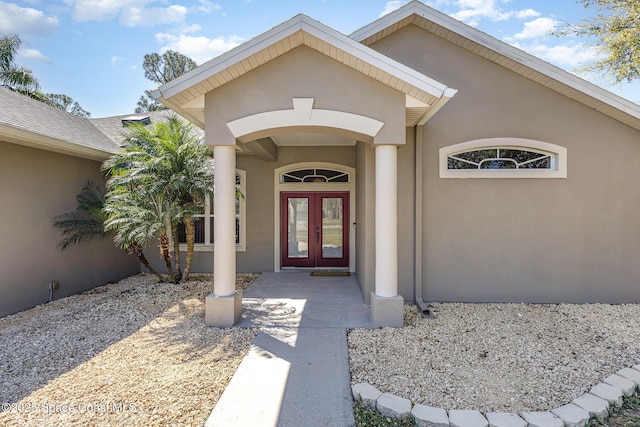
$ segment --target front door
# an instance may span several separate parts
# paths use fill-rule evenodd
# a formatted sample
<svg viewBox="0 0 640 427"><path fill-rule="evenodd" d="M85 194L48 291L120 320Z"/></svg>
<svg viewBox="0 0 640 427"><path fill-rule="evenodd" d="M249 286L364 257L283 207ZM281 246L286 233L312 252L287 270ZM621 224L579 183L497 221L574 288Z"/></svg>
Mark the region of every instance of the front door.
<svg viewBox="0 0 640 427"><path fill-rule="evenodd" d="M349 267L349 192L281 192L281 252L282 267L304 267L308 268L321 267L335 268Z"/></svg>

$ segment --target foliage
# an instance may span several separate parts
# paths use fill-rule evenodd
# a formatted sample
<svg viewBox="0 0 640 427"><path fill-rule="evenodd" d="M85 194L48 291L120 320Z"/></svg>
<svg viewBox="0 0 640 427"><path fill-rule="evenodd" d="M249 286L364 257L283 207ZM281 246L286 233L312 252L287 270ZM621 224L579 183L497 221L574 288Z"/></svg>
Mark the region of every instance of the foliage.
<svg viewBox="0 0 640 427"><path fill-rule="evenodd" d="M160 55L156 53L148 54L144 55L143 68L145 71L145 77L154 82L162 85L196 68L197 64L192 59L173 50L169 50Z"/></svg>
<svg viewBox="0 0 640 427"><path fill-rule="evenodd" d="M197 66L196 62L184 55L172 50L168 50L161 55L154 53L144 55L143 66L145 73L145 77L155 83L162 85L192 70ZM136 113L164 110L166 107L156 102L150 95L151 91L145 91L145 94L140 97L135 110Z"/></svg>
<svg viewBox="0 0 640 427"><path fill-rule="evenodd" d="M141 95L136 107L134 111L136 113L142 113L146 112L167 110L167 107L157 102L151 95L151 90L145 90L144 95Z"/></svg>
<svg viewBox="0 0 640 427"><path fill-rule="evenodd" d="M383 416L376 411L371 410L363 406L362 402L358 400L353 402L355 425L357 427L412 427L416 425L415 420L411 417L400 419L387 418Z"/></svg>
<svg viewBox="0 0 640 427"><path fill-rule="evenodd" d="M144 247L155 239L159 239L160 255L164 259L171 282L178 282L182 279L176 241L173 250L175 257L172 264L170 233L176 238L177 223L190 220L192 214L200 211L203 207L201 200L213 191L213 174L212 163L208 158L209 150L193 132L191 125L173 115L167 121L146 127L140 124L129 125L120 150L104 163L103 167L112 174L107 184L109 190L104 210L107 216L106 229L115 231L114 243L125 248L135 242ZM194 248L192 243L188 248L184 279L187 279ZM195 240L195 236L187 236L188 240Z"/></svg>
<svg viewBox="0 0 640 427"><path fill-rule="evenodd" d="M596 417L592 417L587 424L588 427L597 427L601 426L614 427L634 427L640 425L640 395L638 391L631 396L624 396L623 405L620 407L610 408L608 419L604 420Z"/></svg>
<svg viewBox="0 0 640 427"><path fill-rule="evenodd" d="M105 199L105 192L103 188L90 181L88 181L76 197L77 202L76 206L76 210L54 217L54 228L58 229L63 235L63 239L59 244L60 251L63 251L73 245L78 245L87 242L101 240L109 235L105 228L106 215L104 211ZM141 248L137 243L133 242L127 249L132 253L134 253L145 266L162 281L161 275L150 265Z"/></svg>
<svg viewBox="0 0 640 427"><path fill-rule="evenodd" d="M54 217L53 226L61 232L63 236L63 240L59 243L60 250L63 251L74 245L92 241L104 239L107 235L104 226L105 215L102 210L104 206L105 197L103 188L90 181L88 181L76 197L76 210Z"/></svg>
<svg viewBox="0 0 640 427"><path fill-rule="evenodd" d="M596 38L598 48L606 57L593 65L585 68L586 71L594 71L605 72L613 76L616 82L629 81L640 78L640 0L581 0L585 8L590 7L597 9L597 14L594 18L584 19L580 24L567 25L554 33L559 36L573 35Z"/></svg>
<svg viewBox="0 0 640 427"><path fill-rule="evenodd" d="M28 69L15 64L15 57L22 42L20 38L17 34L11 34L0 37L0 85L4 86L21 93L28 94L35 92L39 90L39 84L37 80L33 75L32 71Z"/></svg>
<svg viewBox="0 0 640 427"><path fill-rule="evenodd" d="M42 94L42 101L52 106L60 109L77 116L85 118L90 118L91 114L80 106L79 103L67 95L61 94L54 94L51 93L47 94Z"/></svg>
<svg viewBox="0 0 640 427"><path fill-rule="evenodd" d="M39 101L81 117L90 118L90 113L85 110L75 101L71 97L61 94L41 93L38 81L34 76L32 70L19 66L15 64L15 57L22 42L20 38L17 34L11 34L0 37L0 86L3 86Z"/></svg>

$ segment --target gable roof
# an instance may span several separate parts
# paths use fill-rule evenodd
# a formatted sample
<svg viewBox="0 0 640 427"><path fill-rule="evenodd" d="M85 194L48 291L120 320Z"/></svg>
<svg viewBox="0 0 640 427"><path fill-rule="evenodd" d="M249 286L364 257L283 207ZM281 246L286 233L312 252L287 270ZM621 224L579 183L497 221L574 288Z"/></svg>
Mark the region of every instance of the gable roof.
<svg viewBox="0 0 640 427"><path fill-rule="evenodd" d="M118 144L101 132L88 120L71 114L0 86L0 140L13 143L79 157L95 160L104 160L118 148Z"/></svg>
<svg viewBox="0 0 640 427"><path fill-rule="evenodd" d="M162 86L152 93L153 97L175 111L191 120L199 126L204 127L204 95L238 77L302 45L307 46L405 94L410 108L422 108L416 118L420 118L432 107L438 108L457 92L453 89L422 74L304 15L298 15L261 35L233 49Z"/></svg>
<svg viewBox="0 0 640 427"><path fill-rule="evenodd" d="M633 128L640 130L640 105L623 98L585 80L461 22L418 1L413 1L351 34L352 39L368 46L408 25L413 24L444 39L546 87L598 111Z"/></svg>

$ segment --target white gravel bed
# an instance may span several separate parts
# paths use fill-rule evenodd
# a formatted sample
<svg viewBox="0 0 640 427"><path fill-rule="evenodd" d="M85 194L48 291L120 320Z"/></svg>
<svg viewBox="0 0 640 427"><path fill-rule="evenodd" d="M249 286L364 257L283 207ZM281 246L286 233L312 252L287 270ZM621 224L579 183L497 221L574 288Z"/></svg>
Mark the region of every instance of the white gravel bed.
<svg viewBox="0 0 640 427"><path fill-rule="evenodd" d="M348 337L352 384L366 382L383 392L388 392L420 404L447 409L471 409L483 412L496 411L504 412L545 411L565 405L619 369L640 363L640 304L618 305L594 304L577 305L489 304L468 304L451 303L438 305L433 309L436 319L422 319L414 306L405 306L405 328L399 329L351 330Z"/></svg>
<svg viewBox="0 0 640 427"><path fill-rule="evenodd" d="M225 329L206 327L204 323L204 298L212 289L212 275L194 275L193 280L181 285L158 283L154 275L141 274L104 286L0 319L0 405L0 425L79 426L125 425L130 426L202 426L258 332L250 329ZM246 288L257 275L238 275L238 288Z"/></svg>

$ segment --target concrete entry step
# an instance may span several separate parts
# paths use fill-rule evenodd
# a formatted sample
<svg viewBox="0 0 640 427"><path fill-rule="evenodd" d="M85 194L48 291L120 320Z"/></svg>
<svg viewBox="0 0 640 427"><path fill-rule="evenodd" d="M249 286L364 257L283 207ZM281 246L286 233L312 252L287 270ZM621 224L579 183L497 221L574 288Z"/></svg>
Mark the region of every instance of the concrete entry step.
<svg viewBox="0 0 640 427"><path fill-rule="evenodd" d="M313 277L307 271L264 273L243 293L242 318L236 326L241 327L289 327L312 328L371 328L370 307L364 300L356 278L352 276L343 277L329 276Z"/></svg>

